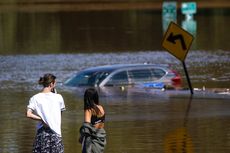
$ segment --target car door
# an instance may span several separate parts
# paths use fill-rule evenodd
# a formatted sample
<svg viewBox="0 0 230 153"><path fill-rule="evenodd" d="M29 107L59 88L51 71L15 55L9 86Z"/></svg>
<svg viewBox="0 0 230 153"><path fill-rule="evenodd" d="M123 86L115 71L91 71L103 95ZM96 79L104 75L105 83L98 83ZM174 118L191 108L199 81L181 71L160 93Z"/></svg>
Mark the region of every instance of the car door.
<svg viewBox="0 0 230 153"><path fill-rule="evenodd" d="M128 71L128 74L131 84L138 84L146 82L152 81L152 76L151 72L149 68L142 68L140 69L132 69Z"/></svg>
<svg viewBox="0 0 230 153"><path fill-rule="evenodd" d="M127 72L128 71L124 70L122 71L121 71L114 73L109 77L104 86L124 86L129 85L129 81L128 79Z"/></svg>

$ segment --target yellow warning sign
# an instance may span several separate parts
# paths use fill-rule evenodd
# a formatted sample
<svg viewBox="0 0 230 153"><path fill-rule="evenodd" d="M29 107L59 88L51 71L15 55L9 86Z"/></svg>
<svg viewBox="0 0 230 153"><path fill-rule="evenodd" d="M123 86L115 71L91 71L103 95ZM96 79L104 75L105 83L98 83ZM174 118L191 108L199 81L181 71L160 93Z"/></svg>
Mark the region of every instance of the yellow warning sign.
<svg viewBox="0 0 230 153"><path fill-rule="evenodd" d="M192 43L193 39L193 35L181 28L180 26L173 22L171 22L164 36L162 44L163 48L164 48L173 55L177 58L182 61L184 61Z"/></svg>

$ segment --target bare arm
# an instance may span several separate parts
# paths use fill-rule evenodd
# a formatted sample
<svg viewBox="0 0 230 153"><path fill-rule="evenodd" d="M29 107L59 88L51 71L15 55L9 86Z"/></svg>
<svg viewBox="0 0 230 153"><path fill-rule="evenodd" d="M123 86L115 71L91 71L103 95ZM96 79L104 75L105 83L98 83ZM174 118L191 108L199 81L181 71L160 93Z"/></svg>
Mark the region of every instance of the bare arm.
<svg viewBox="0 0 230 153"><path fill-rule="evenodd" d="M92 123L91 122L91 117L92 113L91 115L91 110L84 110L84 122Z"/></svg>
<svg viewBox="0 0 230 153"><path fill-rule="evenodd" d="M28 109L26 113L26 115L27 117L32 119L35 120L42 121L41 117L37 115L35 115L31 109Z"/></svg>

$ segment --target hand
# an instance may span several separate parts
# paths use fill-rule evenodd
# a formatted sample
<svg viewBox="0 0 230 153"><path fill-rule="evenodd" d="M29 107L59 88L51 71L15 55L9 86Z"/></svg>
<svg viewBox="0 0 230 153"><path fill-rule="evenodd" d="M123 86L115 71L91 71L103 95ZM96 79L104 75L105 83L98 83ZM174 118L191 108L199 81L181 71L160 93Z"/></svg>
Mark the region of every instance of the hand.
<svg viewBox="0 0 230 153"><path fill-rule="evenodd" d="M42 119L42 125L45 127L50 127L45 123Z"/></svg>
<svg viewBox="0 0 230 153"><path fill-rule="evenodd" d="M26 113L26 116L29 118L40 121L42 120L41 117L33 113L34 112L30 109L28 109Z"/></svg>

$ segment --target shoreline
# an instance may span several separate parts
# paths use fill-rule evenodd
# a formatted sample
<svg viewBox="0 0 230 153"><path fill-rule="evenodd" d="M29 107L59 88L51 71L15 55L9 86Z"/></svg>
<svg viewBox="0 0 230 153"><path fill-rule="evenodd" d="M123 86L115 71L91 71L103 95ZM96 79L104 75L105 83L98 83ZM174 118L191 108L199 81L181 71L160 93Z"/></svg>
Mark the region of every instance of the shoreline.
<svg viewBox="0 0 230 153"><path fill-rule="evenodd" d="M0 4L0 12L7 12L11 11L22 12L59 12L78 11L109 11L130 10L158 10L158 11L162 9L162 2L45 2L39 2L35 3L23 2L25 3L9 4L11 3ZM230 8L230 1L228 2L204 2L206 1L200 2L201 1L197 2L197 8L200 9ZM177 2L178 10L180 7L181 2Z"/></svg>

